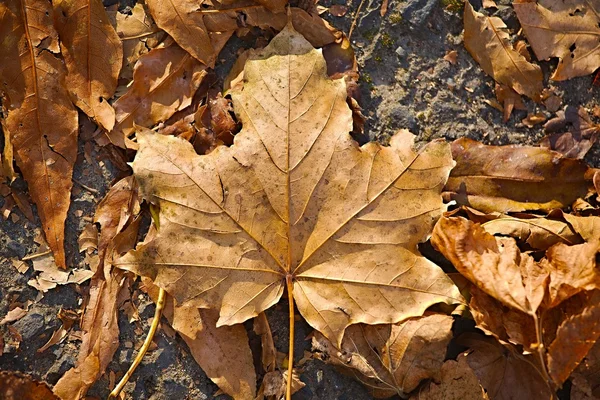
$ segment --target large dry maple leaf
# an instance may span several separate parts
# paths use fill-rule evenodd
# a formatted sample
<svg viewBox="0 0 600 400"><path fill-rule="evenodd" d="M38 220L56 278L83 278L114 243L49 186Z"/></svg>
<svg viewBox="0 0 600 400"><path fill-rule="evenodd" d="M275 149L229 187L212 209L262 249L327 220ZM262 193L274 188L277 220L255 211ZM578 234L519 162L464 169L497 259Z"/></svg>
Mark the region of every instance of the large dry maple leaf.
<svg viewBox="0 0 600 400"><path fill-rule="evenodd" d="M346 326L358 323L391 323L422 314L430 305L441 302L452 303L463 301L458 290L441 269L420 255L415 245L428 236L443 207L440 194L453 164L449 144L435 140L419 152L413 150L413 135L404 130L393 137L388 148L372 142L360 148L350 136L353 118L347 105L344 80L329 80L323 55L288 25L267 47L245 63L244 87L232 93L235 109L244 126L231 148L221 146L208 155L198 156L190 144L178 138L146 133L138 135L140 149L132 166L144 198L160 206L159 236L115 261L117 266L148 277L182 303L220 310L219 326L241 323L277 303L286 286L307 322L339 345Z"/></svg>

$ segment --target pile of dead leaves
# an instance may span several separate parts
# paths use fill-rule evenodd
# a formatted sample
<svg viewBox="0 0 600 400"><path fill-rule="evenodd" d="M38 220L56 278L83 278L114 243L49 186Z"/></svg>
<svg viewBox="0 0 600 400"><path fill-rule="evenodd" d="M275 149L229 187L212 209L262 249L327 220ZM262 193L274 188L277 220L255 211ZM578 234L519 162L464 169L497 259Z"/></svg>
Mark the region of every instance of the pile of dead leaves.
<svg viewBox="0 0 600 400"><path fill-rule="evenodd" d="M376 397L402 396L417 399L550 399L569 381L572 399L599 399L600 343L600 213L598 172L580 160L595 142L599 129L583 109L568 107L545 125L549 134L541 147L489 146L466 139L415 146L413 134L401 129L386 147L373 142L359 147L350 134L362 131L362 115L353 94L358 75L349 40L319 17L316 5L287 8L286 0L180 1L170 3L148 0L125 13L102 6L100 0L10 0L0 4L0 85L2 92L4 145L2 196L27 211L30 200L10 184L20 172L28 185L44 231L39 253L32 256L38 276L29 283L44 292L60 284L90 282L80 323L82 341L76 366L66 372L52 390L61 399L80 399L105 372L113 383L124 371L106 371L119 345L118 313L123 309L133 321L138 318L135 303L141 289L156 301L162 289L169 294L163 315L188 346L195 360L223 392L237 399L280 398L301 388L302 361L294 366L293 337L296 310L312 328L313 357L339 366L365 384ZM558 80L591 73L600 66L597 43L599 19L593 3L543 1L514 3L515 11L538 59L561 58L551 78ZM501 19L476 12L468 2L465 6L465 46L497 83L498 105L508 118L524 95L557 111L561 102L544 90L542 69L531 61L525 42L512 43ZM81 126L86 158L96 146L124 173L100 203L78 242L91 270L67 269L63 237ZM277 353L265 311L279 302L285 292L290 312L290 355ZM254 48L240 54L222 88L212 73L220 51L233 34L256 42ZM49 388L17 375L1 374L3 397ZM262 344L261 369L256 372L244 322L252 318ZM80 316L65 309L60 316L62 324L41 351L64 340ZM0 325L10 324L27 313L28 304L15 304ZM143 220L153 220L142 243L137 243ZM427 259L418 250L431 238Z"/></svg>

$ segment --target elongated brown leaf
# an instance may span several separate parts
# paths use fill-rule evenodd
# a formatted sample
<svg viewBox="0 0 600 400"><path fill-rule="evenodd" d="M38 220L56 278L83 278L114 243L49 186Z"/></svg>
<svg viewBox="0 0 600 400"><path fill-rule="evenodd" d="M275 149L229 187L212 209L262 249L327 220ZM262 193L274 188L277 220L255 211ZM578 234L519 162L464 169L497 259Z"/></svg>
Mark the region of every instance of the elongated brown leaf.
<svg viewBox="0 0 600 400"><path fill-rule="evenodd" d="M347 328L341 347L338 349L319 333L315 333L313 339L313 348L323 360L346 369L368 388L376 398L385 398L397 395L404 397L418 386L421 380L429 378L439 378L447 347L452 335L451 331L453 319L449 316L437 314L411 319L395 325L355 325Z"/></svg>
<svg viewBox="0 0 600 400"><path fill-rule="evenodd" d="M205 67L177 45L172 45L165 48L157 48L139 58L134 70L133 82L127 92L114 103L117 123L112 131L108 133L108 138L113 144L125 148L125 139L134 132L134 124L150 127L159 122L166 120L177 111L181 110L191 104L192 98L206 73Z"/></svg>
<svg viewBox="0 0 600 400"><path fill-rule="evenodd" d="M44 229L45 237L59 267L66 268L64 245L64 225L70 202L73 166L76 158L78 121L77 113L64 86L65 68L57 55L59 51L58 36L52 25L52 8L49 2L42 0L13 0L0 3L0 54L0 83L7 100L3 105L9 110L5 123L11 135L16 160L28 184L31 197L35 203Z"/></svg>
<svg viewBox="0 0 600 400"><path fill-rule="evenodd" d="M596 1L562 0L541 0L534 2L523 0L516 0L513 5L520 23L530 44L539 60L546 60L552 57L559 57L559 64L550 79L560 81L593 73L600 65L600 4Z"/></svg>
<svg viewBox="0 0 600 400"><path fill-rule="evenodd" d="M109 131L113 128L115 121L115 111L107 100L113 96L117 86L117 81L123 58L123 47L119 38L109 21L101 0L61 0L53 2L55 22L61 41L61 47L68 71L66 83L74 103L83 111L105 129Z"/></svg>
<svg viewBox="0 0 600 400"><path fill-rule="evenodd" d="M479 63L484 71L499 83L509 86L521 95L525 95L536 101L540 101L543 87L543 74L540 67L527 61L524 56L514 49L509 39L508 33L504 31L507 27L499 17L489 17L475 11L469 2L465 2L464 15L464 45L474 59Z"/></svg>
<svg viewBox="0 0 600 400"><path fill-rule="evenodd" d="M391 139L390 148L371 143L359 148L348 133L352 128L352 114L346 103L344 81L328 79L324 58L301 36L288 26L264 49L246 63L244 89L232 92L234 108L243 126L232 147L219 147L206 156L197 156L190 144L178 138L152 134L138 134L140 149L132 166L144 198L160 206L160 231L157 238L116 261L117 266L148 277L176 298L179 303L220 310L219 326L240 323L277 303L287 282L291 286L299 310L309 323L338 345L347 326L356 323L391 323L422 314L427 307L438 302L453 303L463 301L458 291L441 269L420 255L415 245L426 238L443 207L440 193L452 164L447 143L434 141L417 153L413 148L413 135L403 130Z"/></svg>
<svg viewBox="0 0 600 400"><path fill-rule="evenodd" d="M588 169L587 165L582 161L564 158L561 154L543 148L528 146L489 146L466 138L462 138L453 142L452 147L453 156L457 164L451 173L445 188L449 197L463 205L467 205L484 212L508 212L534 210L542 210L547 211L568 206L578 198L586 195L590 183L586 182L585 174Z"/></svg>

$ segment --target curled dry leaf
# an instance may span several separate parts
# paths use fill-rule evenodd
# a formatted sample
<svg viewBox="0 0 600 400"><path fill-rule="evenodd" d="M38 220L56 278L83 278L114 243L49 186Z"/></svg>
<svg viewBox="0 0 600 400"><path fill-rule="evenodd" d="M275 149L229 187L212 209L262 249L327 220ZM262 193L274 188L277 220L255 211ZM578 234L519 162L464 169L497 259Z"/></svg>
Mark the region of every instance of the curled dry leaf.
<svg viewBox="0 0 600 400"><path fill-rule="evenodd" d="M49 386L44 382L40 382L35 380L30 376L16 372L0 371L0 398L4 400L62 400L53 394Z"/></svg>
<svg viewBox="0 0 600 400"><path fill-rule="evenodd" d="M351 138L352 114L346 103L346 90L342 80L329 80L322 55L288 25L267 47L246 62L244 90L232 91L235 110L244 127L231 147L221 146L206 156L198 156L190 144L177 138L153 134L139 134L140 149L132 166L144 198L160 207L160 231L157 237L116 261L118 267L149 277L183 304L220 310L217 326L239 324L277 303L287 285L306 321L338 345L347 326L356 323L391 323L422 314L431 304L462 302L461 295L443 271L418 253L415 245L426 238L443 207L440 193L452 164L448 144L436 140L417 152L413 151L413 135L403 130L391 139L390 148L371 143L359 148Z"/></svg>
<svg viewBox="0 0 600 400"><path fill-rule="evenodd" d="M61 321L61 326L55 331L53 333L49 340L40 348L36 352L40 353L46 350L50 347L54 345L63 341L67 336L75 322L80 319L76 312L69 310L65 310L61 308L58 313L58 317Z"/></svg>
<svg viewBox="0 0 600 400"><path fill-rule="evenodd" d="M126 139L134 132L136 124L141 126L150 127L159 122L166 120L177 111L181 110L190 105L194 94L206 74L206 67L192 57L185 51L175 44L165 48L156 48L141 57L136 64L133 76L133 82L126 93L114 103L117 123L112 131L107 134L107 138L114 144L120 147L126 148Z"/></svg>
<svg viewBox="0 0 600 400"><path fill-rule="evenodd" d="M540 67L527 61L520 53L515 50L510 42L508 33L504 29L508 28L499 17L489 17L475 11L470 3L466 2L464 14L464 45L474 59L479 63L483 70L497 82L508 86L520 94L528 96L535 101L539 101L543 87L543 74Z"/></svg>
<svg viewBox="0 0 600 400"><path fill-rule="evenodd" d="M385 398L397 395L404 397L416 388L423 379L438 378L452 334L451 330L453 321L452 317L439 314L433 314L427 316L412 318L399 324L370 326L361 324L352 326L347 329L340 349L316 331L312 339L313 349L317 351L317 356L327 362L343 368L368 387L375 398Z"/></svg>
<svg viewBox="0 0 600 400"><path fill-rule="evenodd" d="M546 121L546 117L543 113L539 112L534 114L531 113L527 115L527 117L522 120L522 123L529 128L533 128L533 127L542 123Z"/></svg>
<svg viewBox="0 0 600 400"><path fill-rule="evenodd" d="M123 47L119 38L109 20L101 0L61 0L53 1L55 25L61 40L61 48L68 71L65 83L74 102L80 109L108 131L112 130L115 123L115 111L107 100L111 98L115 92L123 57Z"/></svg>
<svg viewBox="0 0 600 400"><path fill-rule="evenodd" d="M119 306L119 299L123 298L123 292L128 290L130 281L120 270L113 270L106 259L118 238L130 228L134 228L133 238L121 244L120 251L124 252L134 247L137 236L137 225L132 221L141 209L137 197L137 188L132 176L123 179L114 185L97 207L94 221L100 224L101 232L98 241L98 251L100 258L100 263L90 283L89 298L83 317L82 327L83 335L76 366L67 371L59 380L54 388L54 392L64 400L77 400L83 397L94 383L105 371L119 345L119 329L117 321Z"/></svg>
<svg viewBox="0 0 600 400"><path fill-rule="evenodd" d="M458 343L471 349L467 355L467 361L491 400L528 399L554 399L554 394L539 371L533 356L524 356L518 353L510 346L503 346L493 339L473 334L465 334L458 338Z"/></svg>
<svg viewBox="0 0 600 400"><path fill-rule="evenodd" d="M460 273L485 292L496 299L507 305L530 315L534 315L544 297L547 274L534 260L531 256L520 252L513 238L506 238L494 237L488 233L479 225L460 217L442 217L435 226L431 240L432 245L450 261Z"/></svg>
<svg viewBox="0 0 600 400"><path fill-rule="evenodd" d="M562 153L565 157L582 159L597 140L600 133L600 124L596 124L592 122L586 110L582 107L567 106L564 110L557 112L557 116L546 123L544 126L545 132L549 134L540 142L540 146L548 148Z"/></svg>
<svg viewBox="0 0 600 400"><path fill-rule="evenodd" d="M9 111L3 124L9 132L17 163L28 185L30 194L36 205L47 241L60 268L66 268L64 245L64 225L70 202L73 167L77 153L78 116L64 85L66 71L58 56L59 50L58 36L53 27L53 11L50 3L42 0L10 1L0 3L0 37L4 38L0 44L0 80L3 94L8 100L3 104Z"/></svg>
<svg viewBox="0 0 600 400"><path fill-rule="evenodd" d="M420 387L410 398L410 400L489 400L489 398L480 384L477 377L466 361L466 356L461 354L456 361L452 360L448 360L443 364L441 369L439 383L432 381Z"/></svg>
<svg viewBox="0 0 600 400"><path fill-rule="evenodd" d="M550 79L560 81L593 73L600 65L600 48L597 43L600 35L600 6L597 1L559 0L540 0L535 2L524 0L517 0L512 3L524 32L536 55L539 60L546 60L552 57L559 57L559 64Z"/></svg>
<svg viewBox="0 0 600 400"><path fill-rule="evenodd" d="M528 146L490 146L462 137L452 143L452 152L457 165L452 171L445 188L446 195L462 205L468 205L483 212L509 212L533 210L542 210L546 211L571 205L578 198L583 197L587 194L589 183L584 175L588 170L587 165L582 161L565 158L559 153L543 148Z"/></svg>
<svg viewBox="0 0 600 400"><path fill-rule="evenodd" d="M168 295L163 314L172 326L184 340L188 346L192 355L198 364L206 374L222 391L236 399L254 399L256 395L256 376L246 330L243 325L225 326L216 328L216 323L219 317L217 312L213 310L201 310L192 306L178 305L172 297ZM151 283L150 279L144 278L144 289L155 302L158 298L159 288Z"/></svg>

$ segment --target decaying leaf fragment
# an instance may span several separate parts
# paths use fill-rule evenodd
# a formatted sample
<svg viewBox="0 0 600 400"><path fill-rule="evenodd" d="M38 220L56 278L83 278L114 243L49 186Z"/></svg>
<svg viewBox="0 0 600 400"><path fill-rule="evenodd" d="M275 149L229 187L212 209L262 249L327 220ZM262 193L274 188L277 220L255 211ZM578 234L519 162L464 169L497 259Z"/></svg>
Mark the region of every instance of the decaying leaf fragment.
<svg viewBox="0 0 600 400"><path fill-rule="evenodd" d="M499 17L489 17L475 11L469 2L466 2L464 12L464 45L474 59L479 63L484 71L499 83L506 85L515 90L519 94L527 96L535 101L540 101L543 87L543 74L539 66L531 63L510 44L508 32L504 31L507 27Z"/></svg>
<svg viewBox="0 0 600 400"><path fill-rule="evenodd" d="M487 338L472 334L466 334L459 337L459 344L469 347L470 351L467 356L467 361L487 393L490 399L502 400L517 399L554 399L554 393L548 386L540 372L533 356L524 356L519 354L510 347L503 346L491 338Z"/></svg>
<svg viewBox="0 0 600 400"><path fill-rule="evenodd" d="M452 143L452 152L457 165L451 172L445 190L447 196L463 205L467 205L483 212L511 212L533 210L542 210L546 211L571 205L578 198L585 197L590 184L585 177L588 167L583 161L564 158L561 154L544 148L529 146L490 146L465 138L460 138Z"/></svg>
<svg viewBox="0 0 600 400"><path fill-rule="evenodd" d="M108 102L115 92L123 57L123 47L117 34L111 25L101 0L61 0L53 1L55 24L61 40L61 46L68 72L66 80L67 87L75 104L105 129L109 131L113 128L115 121L115 111Z"/></svg>
<svg viewBox="0 0 600 400"><path fill-rule="evenodd" d="M59 50L58 36L53 27L53 11L50 3L42 0L13 0L0 3L0 37L4 38L0 44L0 86L6 101L2 103L9 110L4 125L10 133L16 161L28 184L30 196L36 204L46 239L59 267L66 268L64 245L64 224L69 206L72 183L71 179L77 151L78 116L64 85L66 71L58 56Z"/></svg>
<svg viewBox="0 0 600 400"><path fill-rule="evenodd" d="M461 354L456 361L452 360L447 360L443 365L440 372L441 376L439 383L435 382L430 382L417 390L410 398L410 400L490 400L485 391L481 386L477 377L469 366L466 360L466 355Z"/></svg>
<svg viewBox="0 0 600 400"><path fill-rule="evenodd" d="M404 397L416 388L422 380L430 378L439 378L449 341L452 337L452 317L439 314L434 314L410 319L394 325L379 325L373 326L360 324L349 327L346 331L342 344L339 349L316 331L312 339L313 350L317 350L317 356L327 362L346 369L360 381L368 387L375 398L386 398L396 395Z"/></svg>
<svg viewBox="0 0 600 400"><path fill-rule="evenodd" d="M206 67L192 57L184 50L174 44L168 47L156 48L141 57L136 64L133 75L133 82L126 93L113 104L116 111L116 124L113 130L107 134L108 139L114 144L125 149L126 138L134 132L136 124L141 126L150 127L159 122L166 120L176 112L183 109L189 105L195 92L206 73Z"/></svg>
<svg viewBox="0 0 600 400"><path fill-rule="evenodd" d="M140 149L132 166L143 197L160 208L160 231L155 239L115 261L117 266L148 277L175 297L179 304L220 310L217 326L239 324L277 303L287 284L303 317L316 329L338 345L347 326L358 323L391 323L422 314L431 304L462 302L462 296L441 269L420 255L415 245L426 238L443 208L440 191L453 164L448 144L436 140L417 152L413 148L413 135L403 130L391 139L390 148L371 143L360 147L351 139L352 115L346 103L344 81L328 79L324 58L301 36L288 26L245 65L245 87L232 93L235 110L244 127L231 147L220 146L208 155L198 156L190 144L181 139L153 134L139 134Z"/></svg>
<svg viewBox="0 0 600 400"><path fill-rule="evenodd" d="M530 44L539 60L546 60L552 57L559 57L559 64L550 79L560 81L593 73L600 65L600 48L599 44L600 30L600 4L596 1L562 0L539 0L534 2L525 0L515 0L513 6L520 23Z"/></svg>
<svg viewBox="0 0 600 400"><path fill-rule="evenodd" d="M7 400L58 400L59 398L53 394L48 385L44 382L40 382L35 380L30 376L16 372L0 371L0 398Z"/></svg>
<svg viewBox="0 0 600 400"><path fill-rule="evenodd" d="M600 124L596 124L592 122L586 110L582 107L567 106L564 110L557 112L557 116L549 121L544 125L544 130L549 135L542 139L540 145L562 153L565 157L582 159L597 140L600 133Z"/></svg>

